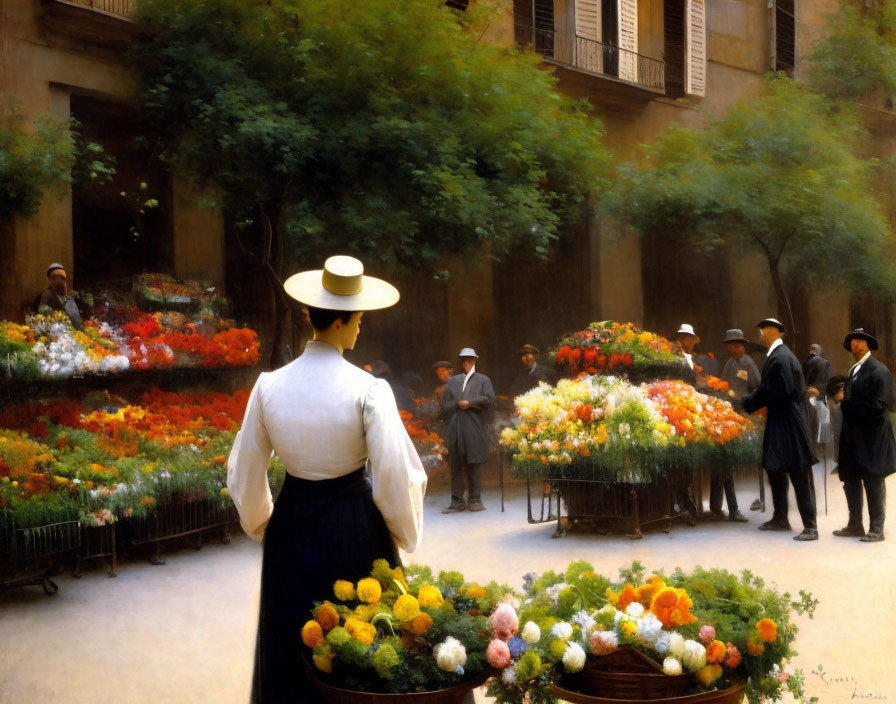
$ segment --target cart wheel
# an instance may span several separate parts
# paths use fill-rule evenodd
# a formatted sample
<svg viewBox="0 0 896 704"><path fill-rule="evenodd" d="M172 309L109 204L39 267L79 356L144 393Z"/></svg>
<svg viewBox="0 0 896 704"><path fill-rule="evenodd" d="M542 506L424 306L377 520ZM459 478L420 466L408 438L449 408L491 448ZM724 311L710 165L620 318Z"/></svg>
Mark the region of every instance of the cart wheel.
<svg viewBox="0 0 896 704"><path fill-rule="evenodd" d="M58 591L58 586L48 577L44 577L42 585L46 595L55 595Z"/></svg>

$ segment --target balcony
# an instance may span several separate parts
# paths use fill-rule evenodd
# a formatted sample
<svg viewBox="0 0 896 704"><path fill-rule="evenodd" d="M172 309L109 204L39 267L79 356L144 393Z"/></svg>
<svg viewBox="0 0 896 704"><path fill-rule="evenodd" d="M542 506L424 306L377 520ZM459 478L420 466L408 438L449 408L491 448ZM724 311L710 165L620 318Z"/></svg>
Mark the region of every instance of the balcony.
<svg viewBox="0 0 896 704"><path fill-rule="evenodd" d="M574 41L565 41L563 36L553 30L516 25L516 36L533 47L549 63L583 73L610 79L659 95L665 95L665 65L663 61L639 54L616 46L577 35L573 37Z"/></svg>
<svg viewBox="0 0 896 704"><path fill-rule="evenodd" d="M137 9L137 0L42 0L41 20L50 32L58 36L79 41L89 46L120 51L130 47L138 36L138 26L133 19Z"/></svg>

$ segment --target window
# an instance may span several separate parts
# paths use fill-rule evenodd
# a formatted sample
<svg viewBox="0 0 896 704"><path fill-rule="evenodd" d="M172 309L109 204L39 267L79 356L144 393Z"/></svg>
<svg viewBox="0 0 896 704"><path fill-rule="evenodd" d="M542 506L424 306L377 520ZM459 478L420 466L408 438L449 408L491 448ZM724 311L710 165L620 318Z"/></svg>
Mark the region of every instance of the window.
<svg viewBox="0 0 896 704"><path fill-rule="evenodd" d="M795 0L769 0L771 39L770 43L772 52L770 68L775 71L783 71L792 76L794 71L795 63Z"/></svg>
<svg viewBox="0 0 896 704"><path fill-rule="evenodd" d="M548 58L553 58L554 52L554 7L553 0L514 0L514 23L515 39L517 43L533 46L536 52Z"/></svg>

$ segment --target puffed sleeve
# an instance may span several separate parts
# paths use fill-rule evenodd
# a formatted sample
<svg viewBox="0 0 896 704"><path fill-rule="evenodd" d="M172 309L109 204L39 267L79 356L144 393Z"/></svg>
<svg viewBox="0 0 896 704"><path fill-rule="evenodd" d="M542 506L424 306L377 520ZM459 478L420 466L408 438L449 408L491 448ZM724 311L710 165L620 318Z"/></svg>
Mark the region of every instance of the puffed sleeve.
<svg viewBox="0 0 896 704"><path fill-rule="evenodd" d="M427 476L417 453L399 415L394 397L388 384L382 380L374 380L365 396L363 416L370 463L373 499L383 516L391 535L397 546L410 553L418 547L422 538L423 500L427 482Z"/></svg>
<svg viewBox="0 0 896 704"><path fill-rule="evenodd" d="M227 478L227 487L239 514L242 527L249 536L260 542L273 510L273 502L267 474L273 448L263 418L263 408L260 391L265 375L261 374L251 393L242 425L236 437L228 459Z"/></svg>

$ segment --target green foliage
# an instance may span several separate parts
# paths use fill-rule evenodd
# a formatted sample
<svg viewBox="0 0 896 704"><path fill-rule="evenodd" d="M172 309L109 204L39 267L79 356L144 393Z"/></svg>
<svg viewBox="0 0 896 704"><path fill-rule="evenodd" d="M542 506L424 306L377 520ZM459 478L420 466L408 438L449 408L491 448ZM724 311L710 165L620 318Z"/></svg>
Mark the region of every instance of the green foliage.
<svg viewBox="0 0 896 704"><path fill-rule="evenodd" d="M640 231L681 237L690 245L710 250L726 242L751 248L766 258L781 308L787 306L782 274L805 283L818 278L865 290L894 293L894 273L884 265L880 250L889 233L888 223L871 191L868 164L852 153L860 132L846 111L833 110L824 97L811 93L782 75L772 75L760 96L735 104L722 116L710 120L706 128L697 132L673 126L653 145L644 147L642 164L622 168L617 185L605 202L606 209Z"/></svg>
<svg viewBox="0 0 896 704"><path fill-rule="evenodd" d="M830 16L824 36L815 46L809 60L811 66L810 85L816 90L838 100L858 101L867 100L875 95L889 97L896 93L896 2L892 0L877 0L873 3L857 3L841 0L839 11Z"/></svg>
<svg viewBox="0 0 896 704"><path fill-rule="evenodd" d="M446 254L479 251L496 256L519 244L544 257L565 222L580 220L589 193L601 187L608 154L601 142L602 126L553 89L554 79L539 67L539 57L478 42L480 19L447 9L441 0L311 0L298 4L282 0L146 0L140 3L141 22L148 31L134 53L144 112L167 146L167 156L220 190L222 210L235 221L257 225L250 232L270 234L257 224L270 222L274 260L287 265L337 250L371 259L403 266L436 265Z"/></svg>
<svg viewBox="0 0 896 704"><path fill-rule="evenodd" d="M48 116L40 117L29 125L13 104L0 107L0 221L7 221L15 215L31 216L36 212L47 190L58 189L71 181L71 171L74 160L74 144L65 124Z"/></svg>

